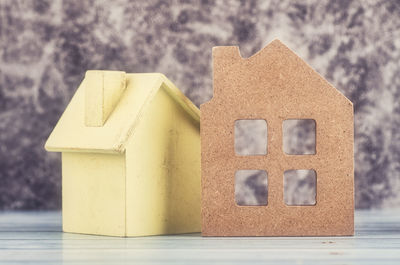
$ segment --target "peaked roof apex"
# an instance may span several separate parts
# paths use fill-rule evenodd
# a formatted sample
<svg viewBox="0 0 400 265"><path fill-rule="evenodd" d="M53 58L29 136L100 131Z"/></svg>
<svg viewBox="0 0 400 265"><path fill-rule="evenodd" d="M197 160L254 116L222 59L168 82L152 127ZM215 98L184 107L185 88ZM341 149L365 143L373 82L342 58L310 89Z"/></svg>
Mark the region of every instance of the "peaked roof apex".
<svg viewBox="0 0 400 265"><path fill-rule="evenodd" d="M135 132L136 128L140 122L142 115L160 89L164 89L178 105L182 107L195 122L199 123L200 117L200 111L175 85L162 74L158 73L143 73L139 74L126 74L126 88L119 102L102 127L85 126L84 106L85 96L84 81L82 82L48 139L45 145L45 149L49 151L64 152L77 152L122 153L125 151L126 144L128 140Z"/></svg>

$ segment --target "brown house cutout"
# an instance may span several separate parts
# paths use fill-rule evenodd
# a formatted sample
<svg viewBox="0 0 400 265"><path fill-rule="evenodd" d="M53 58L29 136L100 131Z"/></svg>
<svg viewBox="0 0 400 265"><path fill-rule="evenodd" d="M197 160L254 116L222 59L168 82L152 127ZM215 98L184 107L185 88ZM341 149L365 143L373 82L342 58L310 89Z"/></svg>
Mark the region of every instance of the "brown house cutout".
<svg viewBox="0 0 400 265"><path fill-rule="evenodd" d="M201 105L202 190L202 236L303 236L354 235L354 224L353 113L352 103L293 52L279 41L275 40L250 58L242 58L237 47L213 47L213 62L214 96L210 101ZM235 121L241 120L264 119L268 124L267 140L268 146L266 155L241 156L235 153L234 144L234 131ZM235 201L235 172L239 170L265 170L268 174L268 204L260 206L239 206ZM316 171L316 204L311 206L287 206L284 201L283 187L284 171L289 170L304 170L304 169ZM283 122L288 119L311 119L315 121L315 155L289 155L283 152Z"/></svg>

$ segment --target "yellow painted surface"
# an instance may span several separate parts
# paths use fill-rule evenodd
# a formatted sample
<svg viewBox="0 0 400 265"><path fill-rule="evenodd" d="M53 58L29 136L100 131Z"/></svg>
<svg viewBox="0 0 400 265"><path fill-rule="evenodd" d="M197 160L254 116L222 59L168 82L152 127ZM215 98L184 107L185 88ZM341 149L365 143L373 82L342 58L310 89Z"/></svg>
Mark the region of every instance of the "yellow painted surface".
<svg viewBox="0 0 400 265"><path fill-rule="evenodd" d="M200 113L197 107L188 99L163 74L126 74L126 87L119 100L102 126L85 125L85 115L93 110L86 110L85 104L102 104L102 99L85 100L86 94L85 86L99 86L103 77L89 74L82 83L45 144L46 150L63 152L63 230L69 232L118 236L132 236L200 232L200 147L199 124Z"/></svg>
<svg viewBox="0 0 400 265"><path fill-rule="evenodd" d="M69 232L104 235L125 236L125 182L126 178L125 161L125 155L86 153L70 153L66 152L62 154L62 199L63 231Z"/></svg>
<svg viewBox="0 0 400 265"><path fill-rule="evenodd" d="M104 71L92 70L86 72L84 80L82 84L85 91L85 126L103 126L105 122L114 109L123 93L126 87L126 81L125 72L117 71Z"/></svg>
<svg viewBox="0 0 400 265"><path fill-rule="evenodd" d="M147 110L134 136L128 143L126 152L127 160L127 235L132 236L200 232L201 227L200 212L200 151L199 124L190 117L168 94L165 89L161 89L158 93Z"/></svg>
<svg viewBox="0 0 400 265"><path fill-rule="evenodd" d="M134 133L137 125L139 123L144 111L163 84L173 100L183 107L181 108L191 116L193 120L199 121L200 113L198 108L177 88L164 75L156 73L146 73L144 74L126 74L126 88L118 103L102 127L95 127L85 126L85 95L84 80L80 86L46 142L45 147L47 151L86 152L117 153L124 153L127 142Z"/></svg>

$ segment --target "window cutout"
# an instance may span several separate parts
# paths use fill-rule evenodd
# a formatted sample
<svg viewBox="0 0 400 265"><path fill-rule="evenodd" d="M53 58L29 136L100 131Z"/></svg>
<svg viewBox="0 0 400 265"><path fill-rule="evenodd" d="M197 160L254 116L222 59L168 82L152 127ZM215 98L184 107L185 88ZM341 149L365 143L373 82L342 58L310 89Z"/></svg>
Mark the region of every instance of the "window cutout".
<svg viewBox="0 0 400 265"><path fill-rule="evenodd" d="M235 121L235 131L234 135L235 139L235 152L239 155L243 156L256 155L267 155L267 121L260 119L256 120L239 120Z"/></svg>
<svg viewBox="0 0 400 265"><path fill-rule="evenodd" d="M235 200L237 205L244 206L254 206L267 205L268 201L268 179L267 172L263 170L239 170L235 172Z"/></svg>
<svg viewBox="0 0 400 265"><path fill-rule="evenodd" d="M315 170L288 170L284 172L284 200L286 205L316 205L316 174Z"/></svg>
<svg viewBox="0 0 400 265"><path fill-rule="evenodd" d="M315 120L309 119L291 119L283 121L283 150L286 154L293 155L299 155L316 154L316 127Z"/></svg>

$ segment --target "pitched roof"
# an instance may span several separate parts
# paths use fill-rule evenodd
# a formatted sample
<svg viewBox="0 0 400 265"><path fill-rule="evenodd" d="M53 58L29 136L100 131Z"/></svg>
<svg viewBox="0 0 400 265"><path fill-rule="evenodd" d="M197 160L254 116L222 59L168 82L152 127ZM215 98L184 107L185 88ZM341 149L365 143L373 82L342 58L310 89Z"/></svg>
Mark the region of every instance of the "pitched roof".
<svg viewBox="0 0 400 265"><path fill-rule="evenodd" d="M213 62L214 80L216 75L221 77L214 83L214 97L219 97L224 98L237 96L235 90L242 91L246 91L242 85L236 86L230 84L227 89L220 91L218 88L220 82L222 86L227 82L235 82L239 85L238 79L247 83L251 81L259 82L259 76L266 82L271 85L269 89L273 89L274 93L279 93L279 98L285 98L289 94L294 97L297 93L308 93L316 96L322 93L325 97L336 96L346 102L352 104L350 100L292 50L279 40L275 39L259 51L247 58L241 57L239 46L221 46L213 47ZM290 89L280 89L276 84L277 82L288 84L297 82L297 86L294 86ZM258 85L254 90L259 91L269 97L269 90L266 94L266 86L262 86ZM320 83L320 85L309 86L311 81Z"/></svg>
<svg viewBox="0 0 400 265"><path fill-rule="evenodd" d="M119 102L109 117L106 123L101 127L91 127L85 126L84 104L85 100L85 90L82 82L48 139L45 145L45 149L49 151L70 151L112 153L123 153L128 139L133 134L143 115L145 108L149 105L159 89L163 89L198 123L200 119L200 111L175 85L162 74L156 73L141 73L139 74L126 74L126 89Z"/></svg>

